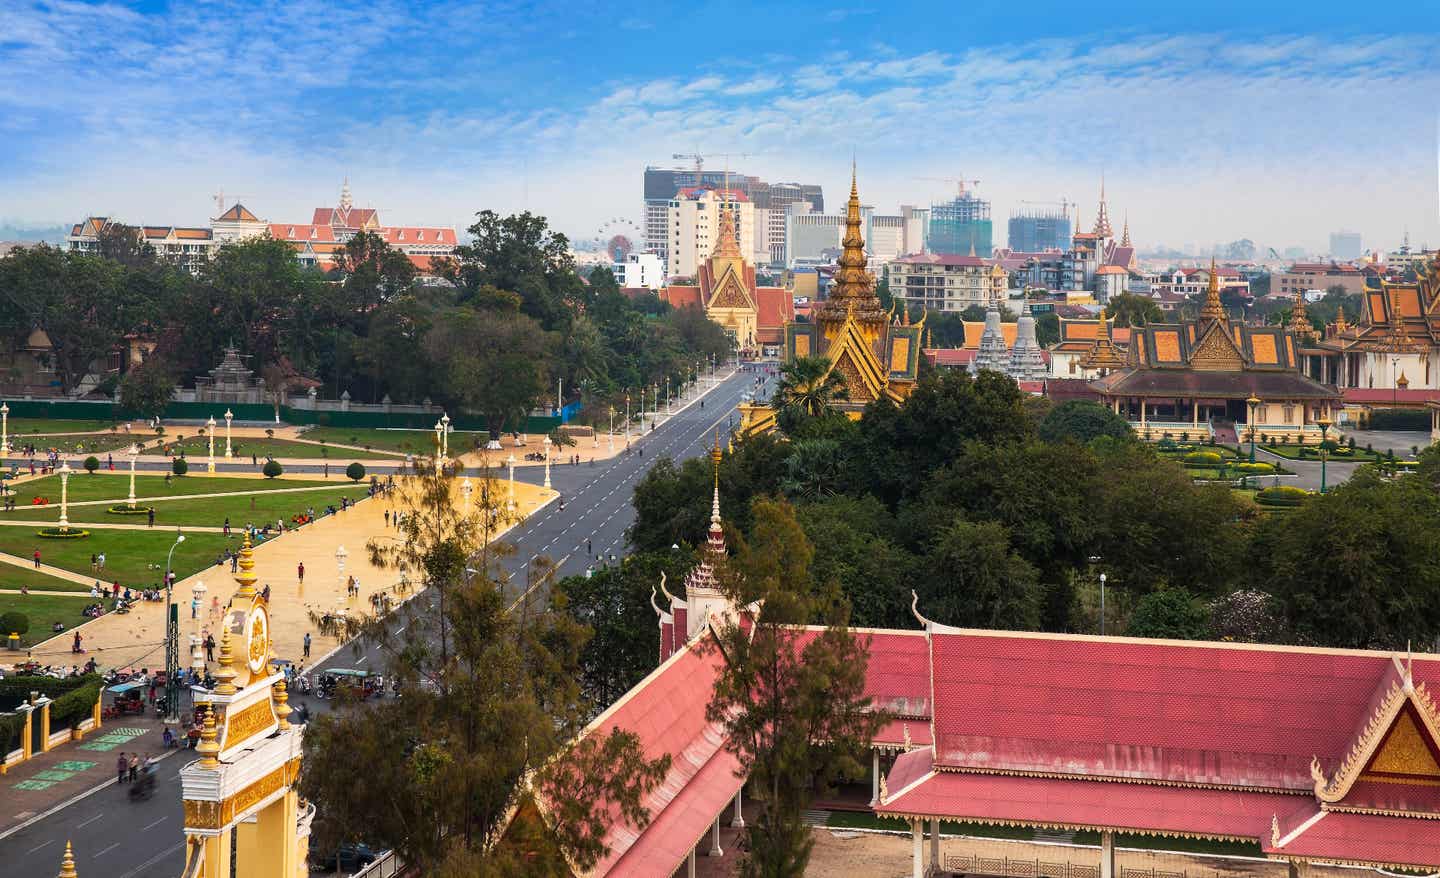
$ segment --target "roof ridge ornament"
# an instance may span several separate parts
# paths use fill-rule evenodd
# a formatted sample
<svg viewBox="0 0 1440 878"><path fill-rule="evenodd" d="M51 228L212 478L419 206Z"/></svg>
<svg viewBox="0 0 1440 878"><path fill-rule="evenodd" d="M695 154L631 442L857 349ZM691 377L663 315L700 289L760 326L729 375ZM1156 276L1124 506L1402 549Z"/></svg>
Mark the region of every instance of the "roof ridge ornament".
<svg viewBox="0 0 1440 878"><path fill-rule="evenodd" d="M912 589L912 603L911 607L912 613L922 626L928 630L932 623L918 612L918 595L916 591Z"/></svg>
<svg viewBox="0 0 1440 878"><path fill-rule="evenodd" d="M673 603L676 599L668 591L666 587L666 574L662 569L661 573L660 588L661 593L669 600Z"/></svg>

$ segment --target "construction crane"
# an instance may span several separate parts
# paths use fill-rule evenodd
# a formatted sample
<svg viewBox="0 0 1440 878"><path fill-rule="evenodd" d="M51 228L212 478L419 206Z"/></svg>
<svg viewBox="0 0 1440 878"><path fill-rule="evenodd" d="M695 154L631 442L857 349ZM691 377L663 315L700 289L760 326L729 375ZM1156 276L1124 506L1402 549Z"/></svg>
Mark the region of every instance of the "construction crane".
<svg viewBox="0 0 1440 878"><path fill-rule="evenodd" d="M1019 203L1029 205L1060 206L1064 215L1068 218L1069 214L1069 207L1073 202L1066 197L1062 197L1059 201L1048 201L1020 200Z"/></svg>
<svg viewBox="0 0 1440 878"><path fill-rule="evenodd" d="M216 215L217 217L224 213L225 207L226 194L222 186L213 197L216 204ZM235 195L230 197L237 202L239 199L254 196L248 195Z"/></svg>
<svg viewBox="0 0 1440 878"><path fill-rule="evenodd" d="M972 187L978 187L981 181L978 179L950 178L916 177L915 179L933 182L944 182L956 184L958 195L963 196L966 192L966 183L970 183Z"/></svg>
<svg viewBox="0 0 1440 878"><path fill-rule="evenodd" d="M704 161L708 158L723 158L728 166L730 158L748 158L753 157L757 154L745 153L720 153L702 154L694 153L692 154L672 154L672 159L693 161L696 175L698 179L703 169Z"/></svg>

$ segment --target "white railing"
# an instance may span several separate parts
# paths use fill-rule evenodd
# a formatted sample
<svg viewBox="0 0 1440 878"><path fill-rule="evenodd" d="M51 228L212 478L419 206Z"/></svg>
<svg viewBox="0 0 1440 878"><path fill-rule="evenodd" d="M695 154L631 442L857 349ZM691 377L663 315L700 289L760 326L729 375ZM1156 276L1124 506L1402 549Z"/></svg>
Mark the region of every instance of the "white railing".
<svg viewBox="0 0 1440 878"><path fill-rule="evenodd" d="M396 875L404 868L404 864L393 851L385 851L377 857L377 859L360 871L354 874L353 878L391 878Z"/></svg>

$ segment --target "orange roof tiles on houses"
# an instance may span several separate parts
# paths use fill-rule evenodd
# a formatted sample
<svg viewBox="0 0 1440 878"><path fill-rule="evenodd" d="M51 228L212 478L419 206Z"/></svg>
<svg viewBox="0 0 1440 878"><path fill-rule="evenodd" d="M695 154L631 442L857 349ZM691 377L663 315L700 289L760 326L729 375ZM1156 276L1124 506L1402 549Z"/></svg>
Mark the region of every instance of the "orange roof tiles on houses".
<svg viewBox="0 0 1440 878"><path fill-rule="evenodd" d="M214 219L218 221L243 222L261 222L260 219L238 202Z"/></svg>

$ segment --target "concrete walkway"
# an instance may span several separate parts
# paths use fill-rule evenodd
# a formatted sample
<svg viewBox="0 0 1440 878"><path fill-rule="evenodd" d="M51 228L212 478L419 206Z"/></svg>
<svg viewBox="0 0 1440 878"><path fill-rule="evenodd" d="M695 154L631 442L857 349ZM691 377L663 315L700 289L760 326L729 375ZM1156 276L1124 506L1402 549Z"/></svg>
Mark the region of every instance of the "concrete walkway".
<svg viewBox="0 0 1440 878"><path fill-rule="evenodd" d="M37 568L32 559L5 553L0 553L0 562L30 569L57 578L78 583L90 587L95 581L95 577L89 577L43 563ZM79 594L78 592L64 592L68 595ZM31 592L39 594L43 592Z"/></svg>
<svg viewBox="0 0 1440 878"><path fill-rule="evenodd" d="M301 662L304 634L312 633L312 656L317 657L335 645L317 633L309 614L340 611L368 615L371 595L384 591L394 596L399 571L381 569L371 564L366 547L368 540L386 535L385 512L392 509L388 497L363 500L345 512L328 515L305 527L268 540L254 548L258 588L270 585L271 630L276 656ZM88 653L104 668L161 663L164 655L165 603L140 601L128 615L109 614L80 626ZM181 606L182 661L189 665L189 635L197 633L203 639L219 621L220 610L236 589L229 569L211 566L178 582L173 592ZM74 628L62 635L37 644L30 651L41 662L68 661ZM527 516L555 497L556 492L519 482L514 483L520 513ZM194 583L205 582L208 592L199 618L191 620L187 611ZM346 578L356 576L361 592L357 598L346 598ZM335 554L341 544L349 553L343 575L337 568ZM308 571L303 583L298 580L297 570L302 561ZM492 490L507 491L508 483L497 479Z"/></svg>

